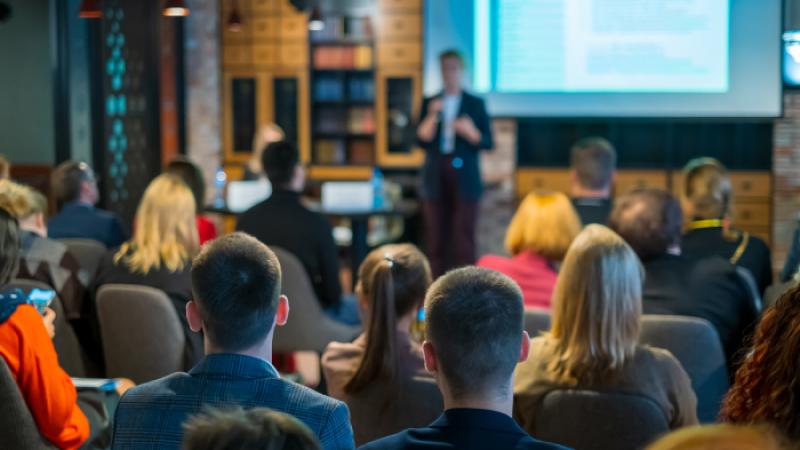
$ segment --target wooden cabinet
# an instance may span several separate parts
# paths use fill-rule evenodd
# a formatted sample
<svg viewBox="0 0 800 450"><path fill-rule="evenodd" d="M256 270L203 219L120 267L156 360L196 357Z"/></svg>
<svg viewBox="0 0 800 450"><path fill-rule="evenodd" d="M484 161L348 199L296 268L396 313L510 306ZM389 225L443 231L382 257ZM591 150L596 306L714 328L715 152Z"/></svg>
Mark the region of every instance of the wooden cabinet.
<svg viewBox="0 0 800 450"><path fill-rule="evenodd" d="M568 193L570 188L569 177L569 170L561 168L521 168L516 171L515 190L518 199L522 199L529 193L539 191L554 191Z"/></svg>
<svg viewBox="0 0 800 450"><path fill-rule="evenodd" d="M418 167L424 162L424 153L416 144L416 123L422 98L421 77L419 71L413 70L405 70L379 69L376 78L376 119L378 125L376 129L377 149L377 161L380 166L391 167Z"/></svg>
<svg viewBox="0 0 800 450"><path fill-rule="evenodd" d="M666 171L662 170L617 170L614 188L614 196L618 196L623 195L637 189L648 188L654 188L668 190L668 175Z"/></svg>
<svg viewBox="0 0 800 450"><path fill-rule="evenodd" d="M420 13L422 8L422 0L378 0L379 6L382 12L403 12ZM435 0L427 0L430 1L437 1Z"/></svg>
<svg viewBox="0 0 800 450"><path fill-rule="evenodd" d="M396 14L392 15L382 15L379 25L376 30L378 39L382 41L393 41L414 40L419 41L422 37L422 19L420 15L412 14Z"/></svg>
<svg viewBox="0 0 800 450"><path fill-rule="evenodd" d="M422 50L419 44L415 43L399 42L381 42L377 47L377 54L378 66L384 67L415 68L422 65Z"/></svg>

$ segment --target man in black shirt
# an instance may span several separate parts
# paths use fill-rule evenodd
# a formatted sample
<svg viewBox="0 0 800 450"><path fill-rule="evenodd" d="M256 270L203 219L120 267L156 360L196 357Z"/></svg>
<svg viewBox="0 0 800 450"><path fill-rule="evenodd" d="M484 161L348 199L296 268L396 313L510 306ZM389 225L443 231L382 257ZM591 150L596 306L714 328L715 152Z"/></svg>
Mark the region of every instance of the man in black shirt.
<svg viewBox="0 0 800 450"><path fill-rule="evenodd" d="M643 292L643 311L647 314L670 314L700 317L709 321L716 329L720 337L730 368L736 364L744 338L752 324L756 321L759 311L758 301L752 297L746 281L741 276L733 265L721 257L711 257L698 260L682 256L680 243L682 222L682 213L678 201L669 193L652 188L633 192L617 200L609 219L609 226L624 238L637 254L643 263L646 274Z"/></svg>
<svg viewBox="0 0 800 450"><path fill-rule="evenodd" d="M584 226L592 223L606 224L612 205L610 197L616 165L616 153L614 148L608 140L600 137L589 137L580 140L574 144L571 150L570 189L572 202Z"/></svg>
<svg viewBox="0 0 800 450"><path fill-rule="evenodd" d="M272 195L266 200L257 204L240 216L237 225L237 230L250 234L268 246L277 246L289 251L301 261L309 276L318 299L325 310L333 317L349 323L358 322L356 308L343 308L339 271L338 251L333 238L332 229L327 219L320 214L310 210L303 205L300 197L305 185L305 169L300 163L298 150L294 145L285 141L270 143L262 154L262 163L265 173L272 184Z"/></svg>

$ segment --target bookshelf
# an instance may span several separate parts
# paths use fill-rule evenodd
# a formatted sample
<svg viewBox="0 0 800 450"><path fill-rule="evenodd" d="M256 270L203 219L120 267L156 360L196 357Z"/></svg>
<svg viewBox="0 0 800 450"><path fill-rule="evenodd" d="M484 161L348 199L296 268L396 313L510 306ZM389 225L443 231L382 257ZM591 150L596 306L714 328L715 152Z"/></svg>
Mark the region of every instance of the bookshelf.
<svg viewBox="0 0 800 450"><path fill-rule="evenodd" d="M371 166L376 163L375 150L376 117L375 104L375 55L372 17L335 16L325 18L323 30L309 30L311 97L312 106L311 121L311 166L327 166L331 173L339 172L343 176L354 168Z"/></svg>

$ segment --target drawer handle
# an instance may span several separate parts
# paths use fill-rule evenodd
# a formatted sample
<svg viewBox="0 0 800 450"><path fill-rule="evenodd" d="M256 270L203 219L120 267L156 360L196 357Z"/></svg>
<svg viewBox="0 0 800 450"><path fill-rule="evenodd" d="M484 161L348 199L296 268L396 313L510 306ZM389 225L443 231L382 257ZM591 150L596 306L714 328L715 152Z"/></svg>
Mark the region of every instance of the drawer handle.
<svg viewBox="0 0 800 450"><path fill-rule="evenodd" d="M752 190L752 183L749 181L744 181L742 184L742 189L747 191Z"/></svg>

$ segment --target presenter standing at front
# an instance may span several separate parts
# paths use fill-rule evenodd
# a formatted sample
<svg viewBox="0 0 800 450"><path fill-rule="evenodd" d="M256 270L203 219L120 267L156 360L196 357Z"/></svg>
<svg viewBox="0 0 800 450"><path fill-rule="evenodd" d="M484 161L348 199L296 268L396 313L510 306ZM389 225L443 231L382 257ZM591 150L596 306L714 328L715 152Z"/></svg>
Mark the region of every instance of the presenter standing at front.
<svg viewBox="0 0 800 450"><path fill-rule="evenodd" d="M476 255L476 225L479 208L479 201L483 191L480 168L479 151L492 149L493 143L490 121L483 100L464 91L462 84L464 65L463 57L458 51L449 50L440 54L439 58L444 88L443 92L423 101L417 135L420 146L425 150L426 157L422 172L421 196L429 258L435 277L443 274L447 269L475 263Z"/></svg>

